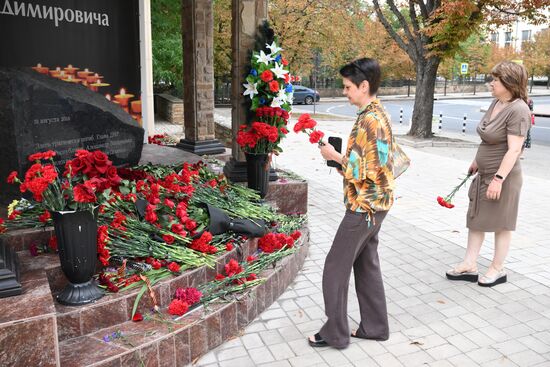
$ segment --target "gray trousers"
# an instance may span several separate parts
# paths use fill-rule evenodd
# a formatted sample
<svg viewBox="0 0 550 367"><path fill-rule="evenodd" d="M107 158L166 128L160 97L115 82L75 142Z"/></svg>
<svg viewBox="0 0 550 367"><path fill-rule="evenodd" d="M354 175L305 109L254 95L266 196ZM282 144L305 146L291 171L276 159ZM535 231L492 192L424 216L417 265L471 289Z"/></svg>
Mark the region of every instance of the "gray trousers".
<svg viewBox="0 0 550 367"><path fill-rule="evenodd" d="M330 345L337 348L343 348L349 345L350 339L350 330L347 317L347 303L349 283L352 267L354 271L356 291L360 308L361 322L359 326L358 335L374 339L385 340L389 338L389 329L385 295L377 250L378 244L378 233L387 212L377 212L374 217L374 224L369 227L364 215L347 210L345 215L338 229L325 262L322 283L326 315L328 319L319 332L322 338Z"/></svg>

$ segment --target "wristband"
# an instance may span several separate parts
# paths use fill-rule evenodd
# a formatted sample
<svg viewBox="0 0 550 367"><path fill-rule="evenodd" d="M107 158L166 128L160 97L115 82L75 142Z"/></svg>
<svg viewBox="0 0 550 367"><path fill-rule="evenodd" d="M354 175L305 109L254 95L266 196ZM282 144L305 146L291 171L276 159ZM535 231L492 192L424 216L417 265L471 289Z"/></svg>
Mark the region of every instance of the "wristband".
<svg viewBox="0 0 550 367"><path fill-rule="evenodd" d="M498 179L503 181L504 179L501 175L497 174L495 174L494 177Z"/></svg>

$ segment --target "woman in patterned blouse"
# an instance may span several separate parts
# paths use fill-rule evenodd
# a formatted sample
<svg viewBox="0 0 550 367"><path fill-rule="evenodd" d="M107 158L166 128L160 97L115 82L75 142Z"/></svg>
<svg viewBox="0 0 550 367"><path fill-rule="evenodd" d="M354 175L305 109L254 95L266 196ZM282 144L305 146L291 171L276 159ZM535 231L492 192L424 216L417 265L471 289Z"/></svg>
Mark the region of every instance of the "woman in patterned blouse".
<svg viewBox="0 0 550 367"><path fill-rule="evenodd" d="M348 97L350 103L359 108L357 119L350 134L345 154L340 154L329 143L319 147L322 155L326 160L333 160L341 164L344 187L344 201L346 212L334 238L333 243L325 262L323 274L323 291L327 321L317 334L308 338L311 346L330 346L343 349L349 345L350 337L379 340L387 340L389 336L388 320L384 290L377 250L380 227L393 202L393 192L394 180L392 169L391 145L393 140L390 120L376 95L381 79L381 71L377 61L369 58L363 58L346 65L340 70L344 86L343 94ZM360 307L361 322L357 330L350 334L347 316L347 301L349 282L352 267L354 271L356 291Z"/></svg>

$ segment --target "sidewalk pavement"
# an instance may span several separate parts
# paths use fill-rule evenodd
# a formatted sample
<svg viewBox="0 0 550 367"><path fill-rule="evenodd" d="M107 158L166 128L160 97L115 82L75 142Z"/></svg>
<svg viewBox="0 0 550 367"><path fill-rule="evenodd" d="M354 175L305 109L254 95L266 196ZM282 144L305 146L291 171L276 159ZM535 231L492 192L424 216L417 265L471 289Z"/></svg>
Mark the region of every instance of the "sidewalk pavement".
<svg viewBox="0 0 550 367"><path fill-rule="evenodd" d="M465 99L488 98L492 97L492 93L482 86L481 86L475 95L471 92L450 92L446 94L440 93L434 94L434 100L455 99ZM382 101L396 100L414 100L415 96L414 93L407 95L379 95L379 99ZM528 93L531 96L550 96L550 90L545 87L537 87ZM348 102L347 98L343 96L338 96L336 97L322 97L319 103L332 102Z"/></svg>
<svg viewBox="0 0 550 367"><path fill-rule="evenodd" d="M550 245L548 224L550 176L529 171L531 166L526 165L518 223L507 264L509 283L486 289L472 283L446 281L444 272L462 258L466 242L465 214L467 207L467 189L458 193L454 209L441 208L436 201L435 196L449 192L467 168L476 150L471 148L404 148L413 161L410 169L397 180L396 201L382 227L379 250L386 290L391 331L390 340L382 342L353 339L350 346L343 350L309 347L305 338L318 331L325 320L321 282L324 259L330 248L333 237L344 212L341 179L335 170L327 168L316 147L308 143L307 136L290 132L283 145L284 153L274 159L274 166L290 169L309 180L309 226L311 233L310 253L302 270L287 291L252 323L241 336L226 343L196 361L197 366L300 366L378 366L382 367L427 365L432 366L550 366ZM333 121L319 120L319 128L328 135L347 135L354 121ZM348 313L351 328L356 328L360 320L353 283L350 288ZM482 250L479 263L481 272L489 265L492 254L493 238L488 236ZM550 148L534 146L533 151L541 149L537 159L547 159ZM528 152L526 162L532 157Z"/></svg>

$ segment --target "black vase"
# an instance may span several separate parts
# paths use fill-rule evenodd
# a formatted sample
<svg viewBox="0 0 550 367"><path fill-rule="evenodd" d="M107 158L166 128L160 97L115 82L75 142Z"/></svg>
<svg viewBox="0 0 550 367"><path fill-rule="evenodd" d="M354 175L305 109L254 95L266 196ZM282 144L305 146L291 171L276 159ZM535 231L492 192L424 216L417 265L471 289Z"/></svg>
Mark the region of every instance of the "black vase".
<svg viewBox="0 0 550 367"><path fill-rule="evenodd" d="M259 154L245 153L247 164L247 171L248 187L255 190L259 192L261 198L264 198L266 195L268 190L269 170L270 167L268 154Z"/></svg>
<svg viewBox="0 0 550 367"><path fill-rule="evenodd" d="M97 228L96 213L89 211L72 211L68 212L52 212L52 216L56 235L58 243L59 255L62 269L69 282L69 283L57 297L57 301L62 304L74 306L86 304L101 298L104 294L92 278L96 269L97 255Z"/></svg>

